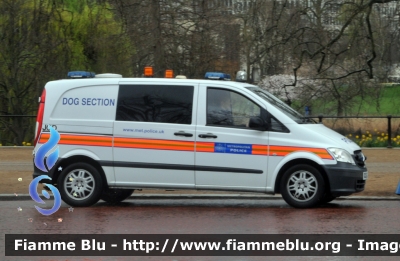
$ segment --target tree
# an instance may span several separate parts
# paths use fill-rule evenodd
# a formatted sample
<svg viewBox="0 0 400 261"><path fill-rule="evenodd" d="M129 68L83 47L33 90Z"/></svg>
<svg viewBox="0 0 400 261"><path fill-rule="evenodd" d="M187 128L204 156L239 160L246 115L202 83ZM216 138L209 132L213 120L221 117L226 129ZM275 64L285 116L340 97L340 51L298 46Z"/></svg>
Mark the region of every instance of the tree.
<svg viewBox="0 0 400 261"><path fill-rule="evenodd" d="M156 77L163 77L165 69L173 69L176 73L183 74L190 78L203 78L206 71L214 70L233 71L232 66L238 67L232 60L232 53L238 52L238 45L234 41L239 42L239 33L235 37L234 32L238 30L231 21L232 16L221 15L223 8L221 1L207 0L194 1L190 0L157 0L145 1L135 0L131 1L125 0L110 0L121 18L126 24L128 34L135 42L138 49L133 59L136 69L135 76L141 76L144 66L154 66ZM234 28L228 31L227 28Z"/></svg>
<svg viewBox="0 0 400 261"><path fill-rule="evenodd" d="M64 1L40 0L34 1L12 0L0 0L0 72L1 76L0 81L0 115L35 115L37 108L37 99L40 95L46 82L53 79L65 78L68 71L73 70L86 70L100 72L107 72L114 71L128 75L132 73L131 58L135 50L131 41L127 38L123 27L119 21L114 18L114 14L106 2L82 1ZM34 129L34 120L27 118L0 118L1 130L0 143L7 144L21 145L23 141L33 141Z"/></svg>
<svg viewBox="0 0 400 261"><path fill-rule="evenodd" d="M0 79L0 94L1 106L0 110L2 115L28 115L32 113L36 104L40 86L43 81L40 79L41 71L49 60L49 54L54 46L48 45L48 41L45 32L48 22L49 7L45 1L36 1L32 2L17 0L0 0L0 24L1 28L0 45L0 73L2 76ZM29 119L23 118L0 118L3 134L1 137L1 143L6 144L8 143L21 145L28 131L33 133L33 129L29 129L32 123Z"/></svg>
<svg viewBox="0 0 400 261"><path fill-rule="evenodd" d="M270 9L275 11L266 18L261 20L264 24L255 18L268 13L267 3L254 1L256 8L248 10L249 20L258 22L247 23L251 38L246 42L251 44L248 50L248 64L258 64L264 74L286 74L291 72L294 77L292 83L283 85L283 89L293 86L298 86L299 77L320 81L322 85L311 88L305 88L299 91L305 100L300 101L302 105L310 102L309 97L323 97L336 102L336 113L342 115L348 107L360 97L368 97L367 93L375 95L376 89L370 87L383 77L380 67L389 68L391 64L385 55L393 48L385 39L389 34L393 37L396 33L390 31L388 26L378 22L382 15L376 7L385 5L398 6L397 1L383 0L358 0L344 1L322 0L312 0L304 2L280 0L282 1L269 1ZM394 12L385 16L385 21L399 21ZM271 60L276 70L271 72ZM287 102L291 103L291 99L287 96ZM253 54L255 59L250 59Z"/></svg>

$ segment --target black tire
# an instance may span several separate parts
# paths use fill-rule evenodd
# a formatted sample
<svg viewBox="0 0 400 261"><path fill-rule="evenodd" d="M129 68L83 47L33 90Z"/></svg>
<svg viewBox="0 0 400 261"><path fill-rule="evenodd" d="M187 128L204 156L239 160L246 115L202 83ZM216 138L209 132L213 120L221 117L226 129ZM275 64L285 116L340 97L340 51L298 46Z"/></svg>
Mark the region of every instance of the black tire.
<svg viewBox="0 0 400 261"><path fill-rule="evenodd" d="M103 190L103 181L99 173L96 168L89 164L81 162L82 163L74 163L66 167L62 172L57 181L58 189L64 202L71 206L78 207L85 207L90 206L98 202L99 199Z"/></svg>
<svg viewBox="0 0 400 261"><path fill-rule="evenodd" d="M320 172L315 168L309 165L300 164L290 167L283 175L282 180L280 184L280 191L285 201L291 206L297 208L310 208L318 205L321 201L325 193L325 183L323 178Z"/></svg>
<svg viewBox="0 0 400 261"><path fill-rule="evenodd" d="M134 190L132 189L107 189L105 190L104 190L101 196L101 199L109 203L115 204L120 202L126 199L132 194Z"/></svg>

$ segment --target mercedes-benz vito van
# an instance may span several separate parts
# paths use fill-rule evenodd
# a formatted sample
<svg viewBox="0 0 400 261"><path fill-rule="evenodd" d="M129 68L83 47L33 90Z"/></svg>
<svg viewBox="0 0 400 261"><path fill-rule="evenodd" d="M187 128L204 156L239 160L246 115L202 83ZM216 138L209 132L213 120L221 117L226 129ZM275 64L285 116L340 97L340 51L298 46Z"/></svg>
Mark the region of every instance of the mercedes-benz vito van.
<svg viewBox="0 0 400 261"><path fill-rule="evenodd" d="M89 206L101 199L110 202L119 202L130 196L134 189L151 188L165 189L216 190L257 192L272 194L279 193L290 206L301 208L312 207L352 193L363 191L368 174L365 164L365 158L359 146L350 140L323 125L306 118L266 91L254 85L230 81L144 78L109 78L70 79L53 81L46 84L41 97L37 119L34 155L50 138L49 125L58 131L60 138L58 143L59 155L53 168L40 169L35 165L33 176L48 175L59 190L63 200L71 206Z"/></svg>

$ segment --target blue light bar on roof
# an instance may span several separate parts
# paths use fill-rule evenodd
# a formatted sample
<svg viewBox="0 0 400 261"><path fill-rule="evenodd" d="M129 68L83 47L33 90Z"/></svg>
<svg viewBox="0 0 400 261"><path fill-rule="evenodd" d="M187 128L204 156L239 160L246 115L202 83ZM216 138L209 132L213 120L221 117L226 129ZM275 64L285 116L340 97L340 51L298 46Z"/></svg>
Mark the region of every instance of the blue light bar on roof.
<svg viewBox="0 0 400 261"><path fill-rule="evenodd" d="M226 80L230 81L231 80L231 76L228 74L220 72L206 72L205 77L205 79L218 80Z"/></svg>
<svg viewBox="0 0 400 261"><path fill-rule="evenodd" d="M71 71L70 73L69 71L67 77L70 78L93 78L95 77L95 73L94 72L78 71Z"/></svg>

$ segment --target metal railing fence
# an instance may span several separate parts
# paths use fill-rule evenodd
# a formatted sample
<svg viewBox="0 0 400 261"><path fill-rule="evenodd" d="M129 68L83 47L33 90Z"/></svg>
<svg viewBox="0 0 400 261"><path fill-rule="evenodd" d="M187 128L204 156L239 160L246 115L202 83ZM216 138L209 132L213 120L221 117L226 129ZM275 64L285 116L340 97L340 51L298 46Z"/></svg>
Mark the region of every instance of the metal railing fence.
<svg viewBox="0 0 400 261"><path fill-rule="evenodd" d="M387 148L392 148L392 119L400 119L400 116L387 115L385 116L329 116L320 115L316 116L306 116L306 118L317 118L319 123L323 123L323 119L387 119L387 127L388 137Z"/></svg>
<svg viewBox="0 0 400 261"><path fill-rule="evenodd" d="M14 121L16 120L20 121L23 118L27 118L30 120L29 121L24 123L25 124L19 124L16 126L22 126L26 129L28 134L26 135L19 135L21 136L25 136L27 137L23 137L25 142L26 141L32 143L35 129L35 125L34 121L32 121L29 119L36 118L36 115L0 115L0 143L2 146L17 145L24 145L20 143L22 142L17 142L17 135L13 135L13 132L9 130L10 128L10 121ZM14 129L15 129L19 127L14 127Z"/></svg>

